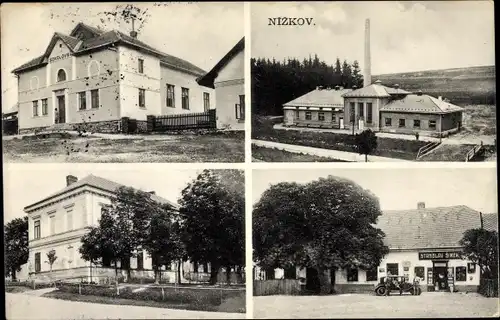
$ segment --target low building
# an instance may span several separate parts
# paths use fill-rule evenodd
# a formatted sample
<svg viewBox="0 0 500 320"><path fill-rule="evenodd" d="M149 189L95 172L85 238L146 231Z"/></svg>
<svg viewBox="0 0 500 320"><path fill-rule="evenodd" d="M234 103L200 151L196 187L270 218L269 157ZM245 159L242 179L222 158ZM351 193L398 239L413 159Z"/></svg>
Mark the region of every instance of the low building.
<svg viewBox="0 0 500 320"><path fill-rule="evenodd" d="M207 74L198 79L199 84L215 90L216 99L215 103L217 122L217 128L235 130L244 130L245 116L245 100L244 77L244 62L245 64L244 53L245 41L243 37Z"/></svg>
<svg viewBox="0 0 500 320"><path fill-rule="evenodd" d="M203 112L214 107L214 91L210 88L200 86L196 79L206 74L204 70L185 60L164 53L137 39L137 32L133 31L128 35L116 30L105 31L80 23L68 35L56 32L53 36L44 53L11 71L18 77L19 133L26 133L52 127L72 128L76 125L84 125L92 131L111 132L120 131L121 118L137 120L138 131L147 131L146 124L147 115L165 115Z"/></svg>
<svg viewBox="0 0 500 320"><path fill-rule="evenodd" d="M376 227L381 229L385 234L384 242L389 248L389 252L382 260L379 266L371 270L351 269L338 270L334 272L328 271L328 277L334 280L336 292L365 292L373 291L380 278L389 274L403 276L409 281L413 281L417 276L420 280L420 284L423 291L448 291L451 283L458 292L472 291L476 292L480 281L480 268L462 256L462 248L459 243L465 231L470 229L483 227L488 230L498 230L498 214L483 214L463 205L448 207L426 208L424 203L419 203L417 209L384 211L378 220ZM307 286L313 290L317 274L314 269L292 268L288 270L279 269L271 270L257 270L254 276L256 280L275 279L295 279L304 278Z"/></svg>
<svg viewBox="0 0 500 320"><path fill-rule="evenodd" d="M353 90L347 89L337 86L333 89L329 87L324 88L319 85L316 89L289 102L283 104L284 116L284 126L310 127L331 128L344 129L344 100L343 95Z"/></svg>

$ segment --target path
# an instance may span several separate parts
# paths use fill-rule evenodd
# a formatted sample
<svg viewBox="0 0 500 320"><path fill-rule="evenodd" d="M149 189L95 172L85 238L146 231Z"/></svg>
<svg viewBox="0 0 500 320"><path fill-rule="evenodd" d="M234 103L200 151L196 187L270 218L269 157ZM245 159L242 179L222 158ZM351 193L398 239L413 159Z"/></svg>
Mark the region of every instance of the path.
<svg viewBox="0 0 500 320"><path fill-rule="evenodd" d="M161 308L121 305L112 305L70 301L40 297L30 295L6 293L6 318L10 320L53 319L182 319L204 319L227 318L231 319L238 318L245 318L245 313L232 313L180 310Z"/></svg>
<svg viewBox="0 0 500 320"><path fill-rule="evenodd" d="M355 153L343 151L328 149L318 148L296 145L280 143L268 141L252 139L252 144L263 147L271 148L275 148L281 150L298 153L302 153L319 156L327 157L345 161L354 162L365 162L365 156ZM408 160L368 155L368 162L408 162Z"/></svg>

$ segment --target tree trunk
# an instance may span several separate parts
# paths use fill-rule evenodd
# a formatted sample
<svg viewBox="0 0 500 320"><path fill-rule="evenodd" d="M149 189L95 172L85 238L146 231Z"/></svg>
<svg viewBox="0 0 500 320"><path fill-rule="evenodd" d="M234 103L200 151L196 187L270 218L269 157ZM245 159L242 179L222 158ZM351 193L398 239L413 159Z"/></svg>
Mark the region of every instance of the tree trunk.
<svg viewBox="0 0 500 320"><path fill-rule="evenodd" d="M17 280L16 275L16 269L17 268L13 267L11 269L11 275L12 281L13 281Z"/></svg>
<svg viewBox="0 0 500 320"><path fill-rule="evenodd" d="M217 262L211 262L211 266L210 279L209 283L212 285L215 285L217 282L218 270L219 272L220 264Z"/></svg>
<svg viewBox="0 0 500 320"><path fill-rule="evenodd" d="M236 271L237 277L237 281L238 283L242 283L243 281L242 271L242 267L241 266L237 266Z"/></svg>
<svg viewBox="0 0 500 320"><path fill-rule="evenodd" d="M178 275L177 280L178 284L181 284L182 283L181 278L181 273L182 261L180 258L177 264L177 271Z"/></svg>
<svg viewBox="0 0 500 320"><path fill-rule="evenodd" d="M230 266L226 266L226 281L227 285L230 285L231 283L231 268Z"/></svg>
<svg viewBox="0 0 500 320"><path fill-rule="evenodd" d="M325 294L329 294L331 290L331 286L329 276L324 272L327 270L321 267L317 267L316 269L318 273L318 276L320 284L320 294L325 295Z"/></svg>
<svg viewBox="0 0 500 320"><path fill-rule="evenodd" d="M155 281L154 282L155 284L159 284L159 275L158 268L155 264L155 266L153 266L154 274Z"/></svg>
<svg viewBox="0 0 500 320"><path fill-rule="evenodd" d="M367 154L365 154L365 162L368 162L367 158Z"/></svg>

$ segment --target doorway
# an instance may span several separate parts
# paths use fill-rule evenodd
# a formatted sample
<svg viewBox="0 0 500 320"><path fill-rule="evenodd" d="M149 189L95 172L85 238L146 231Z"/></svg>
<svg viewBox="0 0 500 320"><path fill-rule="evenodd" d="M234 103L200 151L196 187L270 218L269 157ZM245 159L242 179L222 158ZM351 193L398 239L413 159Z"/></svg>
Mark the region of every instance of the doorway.
<svg viewBox="0 0 500 320"><path fill-rule="evenodd" d="M320 282L318 272L315 268L306 268L306 290L312 293L320 293Z"/></svg>
<svg viewBox="0 0 500 320"><path fill-rule="evenodd" d="M65 96L63 95L59 95L61 96L57 96L56 120L57 122L55 123L65 123L66 121L65 101Z"/></svg>
<svg viewBox="0 0 500 320"><path fill-rule="evenodd" d="M448 261L438 261L433 262L434 285L436 288L436 284L439 291L440 290L448 290L448 280L447 276L448 270L447 265Z"/></svg>

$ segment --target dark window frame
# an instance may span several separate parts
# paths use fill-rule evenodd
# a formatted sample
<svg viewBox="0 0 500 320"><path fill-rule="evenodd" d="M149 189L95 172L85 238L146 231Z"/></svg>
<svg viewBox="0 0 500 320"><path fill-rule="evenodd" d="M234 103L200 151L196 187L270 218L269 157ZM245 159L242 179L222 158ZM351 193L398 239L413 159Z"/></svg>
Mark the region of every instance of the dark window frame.
<svg viewBox="0 0 500 320"><path fill-rule="evenodd" d="M175 108L175 85L167 84L166 95L166 106L168 107Z"/></svg>
<svg viewBox="0 0 500 320"><path fill-rule="evenodd" d="M99 89L93 89L90 91L91 95L91 109L97 109L99 108L100 100L99 93Z"/></svg>
<svg viewBox="0 0 500 320"><path fill-rule="evenodd" d="M403 128L406 127L406 119L399 119L398 126L399 128Z"/></svg>
<svg viewBox="0 0 500 320"><path fill-rule="evenodd" d="M210 94L207 92L203 92L203 99L204 107L204 111L208 111L210 108Z"/></svg>
<svg viewBox="0 0 500 320"><path fill-rule="evenodd" d="M377 281L378 279L378 268L376 267L372 268L365 271L366 275L366 281Z"/></svg>
<svg viewBox="0 0 500 320"><path fill-rule="evenodd" d="M39 116L38 107L38 100L34 100L33 102L32 100L32 109L33 117L37 117Z"/></svg>
<svg viewBox="0 0 500 320"><path fill-rule="evenodd" d="M318 115L318 121L325 121L325 113L323 112L319 112Z"/></svg>
<svg viewBox="0 0 500 320"><path fill-rule="evenodd" d="M399 264L397 263L387 263L386 266L386 272L389 273L387 272L391 271L391 275L395 276L398 275L399 275ZM395 273L392 271L396 270L396 272Z"/></svg>
<svg viewBox="0 0 500 320"><path fill-rule="evenodd" d="M359 113L358 111L359 118L364 118L364 103L362 102L358 102L358 107Z"/></svg>
<svg viewBox="0 0 500 320"><path fill-rule="evenodd" d="M144 256L143 252L139 252L136 257L137 263L137 270L144 270Z"/></svg>
<svg viewBox="0 0 500 320"><path fill-rule="evenodd" d="M87 108L86 103L86 91L82 91L77 93L78 99L78 109L79 111L88 109Z"/></svg>
<svg viewBox="0 0 500 320"><path fill-rule="evenodd" d="M414 269L414 274L417 278L417 276L423 280L425 280L425 267L421 266L415 266Z"/></svg>
<svg viewBox="0 0 500 320"><path fill-rule="evenodd" d="M305 114L305 120L312 120L312 115L311 111L306 111Z"/></svg>
<svg viewBox="0 0 500 320"><path fill-rule="evenodd" d="M145 102L146 96L146 90L142 88L139 88L138 100L138 104L140 108L146 108L146 100Z"/></svg>
<svg viewBox="0 0 500 320"><path fill-rule="evenodd" d="M181 87L181 96L182 104L181 102L182 109L187 110L191 109L190 108L189 103L189 88Z"/></svg>
<svg viewBox="0 0 500 320"><path fill-rule="evenodd" d="M41 237L41 220L35 220L34 223L34 239L40 239Z"/></svg>
<svg viewBox="0 0 500 320"><path fill-rule="evenodd" d="M41 254L40 252L36 252L34 257L35 259L35 272L41 272Z"/></svg>
<svg viewBox="0 0 500 320"><path fill-rule="evenodd" d="M421 120L419 119L414 119L413 122L413 127L416 128L421 128Z"/></svg>
<svg viewBox="0 0 500 320"><path fill-rule="evenodd" d="M48 99L46 98L41 100L42 102L42 115L48 115Z"/></svg>
<svg viewBox="0 0 500 320"><path fill-rule="evenodd" d="M458 282L463 282L467 281L467 267L465 266L459 266L455 267L455 281Z"/></svg>
<svg viewBox="0 0 500 320"><path fill-rule="evenodd" d="M138 58L138 73L139 73L143 74L144 72L144 59L140 58Z"/></svg>
<svg viewBox="0 0 500 320"><path fill-rule="evenodd" d="M346 272L347 283L348 282L355 282L359 281L359 270L356 268L348 268Z"/></svg>
<svg viewBox="0 0 500 320"><path fill-rule="evenodd" d="M245 120L245 95L239 95L239 99L240 103L236 104L235 105L235 116L237 120L241 120L241 121Z"/></svg>
<svg viewBox="0 0 500 320"><path fill-rule="evenodd" d="M428 124L429 129L436 129L437 125L437 124L436 120L429 120L429 126Z"/></svg>
<svg viewBox="0 0 500 320"><path fill-rule="evenodd" d="M392 126L392 118L385 118L385 126L390 126L388 127Z"/></svg>
<svg viewBox="0 0 500 320"><path fill-rule="evenodd" d="M57 82L62 82L67 81L67 75L65 70L63 69L59 69L57 73ZM63 77L61 76L64 75Z"/></svg>
<svg viewBox="0 0 500 320"><path fill-rule="evenodd" d="M366 102L367 113L367 117L366 122L370 124L373 122L373 104L372 102L368 102L367 104Z"/></svg>

